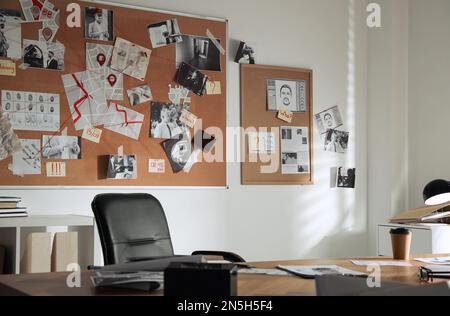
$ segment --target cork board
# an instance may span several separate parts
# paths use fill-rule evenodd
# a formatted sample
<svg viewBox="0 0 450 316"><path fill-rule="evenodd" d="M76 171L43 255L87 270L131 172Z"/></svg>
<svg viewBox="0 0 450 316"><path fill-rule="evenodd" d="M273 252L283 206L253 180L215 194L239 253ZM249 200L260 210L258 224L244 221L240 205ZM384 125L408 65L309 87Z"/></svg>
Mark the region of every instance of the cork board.
<svg viewBox="0 0 450 316"><path fill-rule="evenodd" d="M277 131L275 139L275 151L270 155L266 155L260 156L249 153L249 136L244 134L241 141L242 145L241 182L244 185L308 185L313 184L313 153L312 149L313 137L313 121L312 111L313 107L312 92L313 74L312 70L304 69L271 66L242 64L240 69L241 109L241 125L244 130L266 128L269 132L272 128ZM277 118L277 112L268 110L268 105L267 82L270 79L301 80L306 82L305 94L306 104L306 112L294 113L292 122L288 123ZM281 168L280 145L280 140L279 131L282 126L308 127L309 165L310 166L309 173L303 174L282 174ZM275 172L265 173L261 171L261 167L270 165L269 161L278 161Z"/></svg>
<svg viewBox="0 0 450 316"><path fill-rule="evenodd" d="M124 74L124 100L116 102L145 115L138 141L100 127L103 131L100 144L81 139L82 160L60 160L66 162L66 177L52 178L46 176L46 159L42 159L41 175L14 176L8 168L12 161L11 157L0 162L0 186L182 186L226 186L226 162L196 163L189 172L173 173L162 145L162 140L149 137L150 119L150 102L133 107L130 106L126 93L128 89L147 84L151 87L154 102L168 102L169 84L176 85L176 44L153 49L147 28L148 25L171 19L176 18L182 34L201 36L205 37L208 29L218 39L225 50L227 49L227 21L218 19L209 19L174 13L163 12L128 6L111 5L105 2L92 2L68 0L53 0L52 2L61 13L60 28L54 39L65 45L65 63L63 71L34 69L30 68L23 70L17 68L24 60L16 60L17 72L15 77L0 76L0 89L60 94L60 116L61 130L67 127L67 136L81 136L83 130L75 131L61 76L86 70L86 43L94 43L114 45L114 42L90 40L84 38L84 7L96 7L113 10L114 36L123 38L134 43L152 50L150 61L144 83ZM189 92L191 99L190 111L203 120L203 128L216 127L226 131L226 120L227 62L226 55L220 55L221 71L201 71L213 81L220 81L222 93L217 95L205 95L201 97ZM117 154L117 148L123 145L125 155L136 155L138 178L134 180L112 180L104 178L108 167L104 157ZM69 3L78 3L81 7L81 27L69 28L66 23L68 13L65 9ZM41 27L41 23L23 23L22 28L22 39L38 40L38 31ZM148 159L165 159L165 173L156 174L148 172ZM42 139L43 135L60 135L60 133L28 131L16 130L20 139ZM2 7L22 11L18 0L3 0ZM226 157L226 145L223 146L224 157ZM225 132L222 144L226 144Z"/></svg>

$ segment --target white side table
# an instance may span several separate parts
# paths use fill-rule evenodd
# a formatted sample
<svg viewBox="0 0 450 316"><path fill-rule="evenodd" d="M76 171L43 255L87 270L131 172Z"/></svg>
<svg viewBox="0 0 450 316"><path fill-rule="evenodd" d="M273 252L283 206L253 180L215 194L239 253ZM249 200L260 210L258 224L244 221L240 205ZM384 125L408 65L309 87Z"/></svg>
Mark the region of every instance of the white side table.
<svg viewBox="0 0 450 316"><path fill-rule="evenodd" d="M390 230L394 228L406 228L412 231L411 254L450 254L450 225L442 224L378 224L378 256L392 256L392 248L391 243Z"/></svg>

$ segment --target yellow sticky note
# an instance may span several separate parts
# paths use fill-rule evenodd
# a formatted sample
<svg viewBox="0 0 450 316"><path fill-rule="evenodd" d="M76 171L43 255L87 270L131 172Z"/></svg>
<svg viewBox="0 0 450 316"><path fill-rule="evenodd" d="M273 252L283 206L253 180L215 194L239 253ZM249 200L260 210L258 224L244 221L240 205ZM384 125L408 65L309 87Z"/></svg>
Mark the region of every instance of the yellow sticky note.
<svg viewBox="0 0 450 316"><path fill-rule="evenodd" d="M47 177L65 177L66 175L66 163L64 162L48 162L47 161L46 166Z"/></svg>
<svg viewBox="0 0 450 316"><path fill-rule="evenodd" d="M206 90L207 94L212 95L216 95L221 94L221 82L219 81L207 81L206 86Z"/></svg>
<svg viewBox="0 0 450 316"><path fill-rule="evenodd" d="M149 159L149 173L165 173L165 160L161 159Z"/></svg>
<svg viewBox="0 0 450 316"><path fill-rule="evenodd" d="M282 120L286 122L291 123L293 118L293 113L290 111L289 111L287 107L281 107L279 110L278 115L277 117Z"/></svg>
<svg viewBox="0 0 450 316"><path fill-rule="evenodd" d="M82 138L86 139L93 142L98 143L100 142L100 139L102 134L102 130L94 127L90 127L86 126L83 131Z"/></svg>
<svg viewBox="0 0 450 316"><path fill-rule="evenodd" d="M0 75L9 76L16 76L16 65L13 61L9 60L0 60Z"/></svg>

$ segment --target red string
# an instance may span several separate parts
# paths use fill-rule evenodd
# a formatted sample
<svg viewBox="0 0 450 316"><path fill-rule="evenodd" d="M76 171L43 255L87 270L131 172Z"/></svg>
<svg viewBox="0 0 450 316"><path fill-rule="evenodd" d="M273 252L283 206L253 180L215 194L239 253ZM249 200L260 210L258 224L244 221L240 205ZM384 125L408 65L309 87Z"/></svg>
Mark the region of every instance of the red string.
<svg viewBox="0 0 450 316"><path fill-rule="evenodd" d="M124 114L124 119L125 123L124 123L125 125L134 124L143 123L143 121L128 121L128 119L127 112L124 110L120 110L117 103L115 105L116 111Z"/></svg>
<svg viewBox="0 0 450 316"><path fill-rule="evenodd" d="M77 114L77 116L74 120L74 124L76 124L77 123L80 118L81 120L82 115L78 108L78 106L82 104L85 100L92 97L84 88L83 84L78 80L75 74L72 74L72 77L78 86L82 91L85 95L74 103L74 108Z"/></svg>

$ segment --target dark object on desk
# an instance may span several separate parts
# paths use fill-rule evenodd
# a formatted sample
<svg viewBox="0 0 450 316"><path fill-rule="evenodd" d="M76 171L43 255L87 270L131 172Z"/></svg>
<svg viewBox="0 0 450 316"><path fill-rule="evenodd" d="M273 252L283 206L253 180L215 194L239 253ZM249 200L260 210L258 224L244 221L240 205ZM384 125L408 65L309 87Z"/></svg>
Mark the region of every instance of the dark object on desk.
<svg viewBox="0 0 450 316"><path fill-rule="evenodd" d="M412 235L411 231L405 228L390 229L391 242L392 246L393 258L395 260L409 260Z"/></svg>
<svg viewBox="0 0 450 316"><path fill-rule="evenodd" d="M5 248L2 246L0 246L0 274L3 274L4 272L5 256Z"/></svg>
<svg viewBox="0 0 450 316"><path fill-rule="evenodd" d="M100 194L95 197L92 203L92 208L98 228L103 251L104 263L108 265L131 262L138 258L139 261L165 257L174 257L174 253L166 217L163 208L158 200L154 196L147 194ZM232 253L210 251L208 255L224 256L226 260L234 262L244 262L242 258ZM204 251L196 251L195 255L203 255Z"/></svg>
<svg viewBox="0 0 450 316"><path fill-rule="evenodd" d="M153 291L158 289L162 287L164 281L162 272L126 272L100 271L96 271L91 278L95 287L98 288L108 288L108 287L125 289L129 290L146 291Z"/></svg>
<svg viewBox="0 0 450 316"><path fill-rule="evenodd" d="M433 282L435 278L436 279L450 279L450 267L443 265L445 266L432 266L422 267L424 266L419 267L419 277L422 282Z"/></svg>
<svg viewBox="0 0 450 316"><path fill-rule="evenodd" d="M438 180L434 180L426 185L423 191L423 197L426 205L437 205L446 203L450 201L450 182L445 180L440 179Z"/></svg>
<svg viewBox="0 0 450 316"><path fill-rule="evenodd" d="M178 262L171 263L164 273L164 296L179 296L190 297L195 296L222 297L237 296L237 267L232 264L209 264L187 263Z"/></svg>
<svg viewBox="0 0 450 316"><path fill-rule="evenodd" d="M109 265L102 267L97 270L104 271L111 271L124 273L131 272L138 272L142 271L153 272L163 272L171 263L176 262L183 262L188 263L199 264L204 262L204 256L174 256L160 259L154 259L145 261L141 261L122 263L117 264Z"/></svg>

